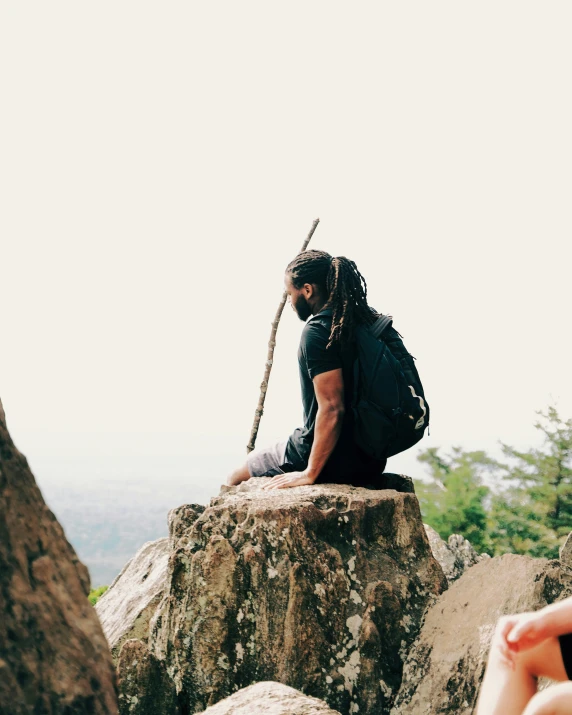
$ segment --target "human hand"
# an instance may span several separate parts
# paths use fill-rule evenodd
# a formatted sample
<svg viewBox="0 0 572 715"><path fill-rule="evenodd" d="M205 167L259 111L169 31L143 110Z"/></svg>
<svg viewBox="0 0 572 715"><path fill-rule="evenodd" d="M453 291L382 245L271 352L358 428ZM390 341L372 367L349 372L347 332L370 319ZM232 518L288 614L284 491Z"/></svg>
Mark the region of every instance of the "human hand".
<svg viewBox="0 0 572 715"><path fill-rule="evenodd" d="M499 639L497 644L502 658L512 669L515 665L515 657L516 653L529 649L539 644L549 636L542 612L529 612L503 617L499 625Z"/></svg>
<svg viewBox="0 0 572 715"><path fill-rule="evenodd" d="M301 472L293 472L281 475L274 476L270 482L263 486L263 490L281 489L306 485L311 485L315 482L303 471Z"/></svg>

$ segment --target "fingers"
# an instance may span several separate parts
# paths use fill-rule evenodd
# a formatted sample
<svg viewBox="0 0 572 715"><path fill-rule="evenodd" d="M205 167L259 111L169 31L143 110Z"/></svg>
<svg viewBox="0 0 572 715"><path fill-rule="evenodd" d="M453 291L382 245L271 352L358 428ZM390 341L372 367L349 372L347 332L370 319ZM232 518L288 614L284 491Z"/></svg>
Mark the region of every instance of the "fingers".
<svg viewBox="0 0 572 715"><path fill-rule="evenodd" d="M500 625L500 635L503 639L507 639L508 635L511 631L515 625L516 621L513 617L507 617L502 619Z"/></svg>
<svg viewBox="0 0 572 715"><path fill-rule="evenodd" d="M515 666L515 655L514 651L517 650L516 644L511 648L507 640L508 637L515 625L516 619L508 616L500 621L496 639L496 645L500 660L504 665L514 670Z"/></svg>
<svg viewBox="0 0 572 715"><path fill-rule="evenodd" d="M534 624L530 621L522 621L514 626L507 636L507 641L509 645L518 645L518 642L524 638L524 637L533 638L536 632Z"/></svg>
<svg viewBox="0 0 572 715"><path fill-rule="evenodd" d="M271 482L264 486L263 489L268 491L274 489L283 488L286 483L287 485L287 480L283 477L274 477Z"/></svg>
<svg viewBox="0 0 572 715"><path fill-rule="evenodd" d="M497 644L497 648L499 656L501 663L513 670L514 670L515 666L515 656L514 652L510 650L506 643L505 639L500 639Z"/></svg>
<svg viewBox="0 0 572 715"><path fill-rule="evenodd" d="M518 650L518 645L516 640L510 638L517 626L517 621L512 618L507 618L505 622L503 622L500 632L501 643L504 650Z"/></svg>
<svg viewBox="0 0 572 715"><path fill-rule="evenodd" d="M307 485L313 483L302 473L288 473L290 474L277 475L271 479L272 480L262 487L263 490L267 491L275 489L282 489L291 487Z"/></svg>
<svg viewBox="0 0 572 715"><path fill-rule="evenodd" d="M283 488L283 486L287 484L291 480L291 476L287 475L277 475L272 478L270 482L269 482L263 486L263 490L270 490L278 488Z"/></svg>

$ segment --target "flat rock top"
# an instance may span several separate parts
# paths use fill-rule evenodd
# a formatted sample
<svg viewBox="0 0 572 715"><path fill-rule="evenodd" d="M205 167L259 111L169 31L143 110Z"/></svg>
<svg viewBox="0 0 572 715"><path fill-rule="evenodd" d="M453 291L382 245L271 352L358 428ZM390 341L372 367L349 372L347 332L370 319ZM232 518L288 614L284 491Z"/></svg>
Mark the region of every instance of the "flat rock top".
<svg viewBox="0 0 572 715"><path fill-rule="evenodd" d="M303 694L291 687L276 682L268 681L254 684L241 690L204 711L204 715L252 715L256 713L260 715L339 715L339 711L333 710L320 700Z"/></svg>
<svg viewBox="0 0 572 715"><path fill-rule="evenodd" d="M211 508L222 505L229 506L240 503L251 503L264 508L269 508L297 506L304 502L311 502L321 506L320 501L325 505L331 501L331 506L336 506L338 501L342 503L347 503L348 499L372 503L406 497L414 497L414 495L399 493L395 490L385 489L378 490L342 484L316 484L292 488L268 490L262 489L265 485L271 482L271 478L253 478L235 487L222 486L219 496L212 499L210 503Z"/></svg>

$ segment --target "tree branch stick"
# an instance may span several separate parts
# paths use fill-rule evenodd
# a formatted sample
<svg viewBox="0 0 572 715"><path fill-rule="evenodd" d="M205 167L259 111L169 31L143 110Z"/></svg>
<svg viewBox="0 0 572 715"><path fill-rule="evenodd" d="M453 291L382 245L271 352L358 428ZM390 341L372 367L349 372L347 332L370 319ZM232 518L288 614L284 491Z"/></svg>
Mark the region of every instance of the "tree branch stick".
<svg viewBox="0 0 572 715"><path fill-rule="evenodd" d="M249 444L247 446L247 454L254 450L261 417L263 413L264 404L271 370L273 362L273 356L276 343L276 335L280 319L287 300L287 293L285 290L274 319L272 323L272 329L268 346L268 353L263 381L260 387L260 395L258 405L255 411L255 417L251 432ZM308 245L319 222L319 219L315 219L300 251L300 253L306 250Z"/></svg>

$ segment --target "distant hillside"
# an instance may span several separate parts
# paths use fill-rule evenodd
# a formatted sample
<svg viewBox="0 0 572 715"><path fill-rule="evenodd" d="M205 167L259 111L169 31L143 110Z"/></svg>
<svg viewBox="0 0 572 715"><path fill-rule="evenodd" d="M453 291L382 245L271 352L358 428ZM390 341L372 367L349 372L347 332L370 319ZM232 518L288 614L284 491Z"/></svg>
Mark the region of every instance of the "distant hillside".
<svg viewBox="0 0 572 715"><path fill-rule="evenodd" d="M167 535L167 515L169 510L184 503L205 503L214 492L198 485L185 483L184 478L178 483L162 484L160 488L136 482L105 482L82 484L80 479L75 485L45 484L41 486L46 501L64 528L67 537L90 572L92 588L111 583L125 564L146 541L154 540Z"/></svg>

